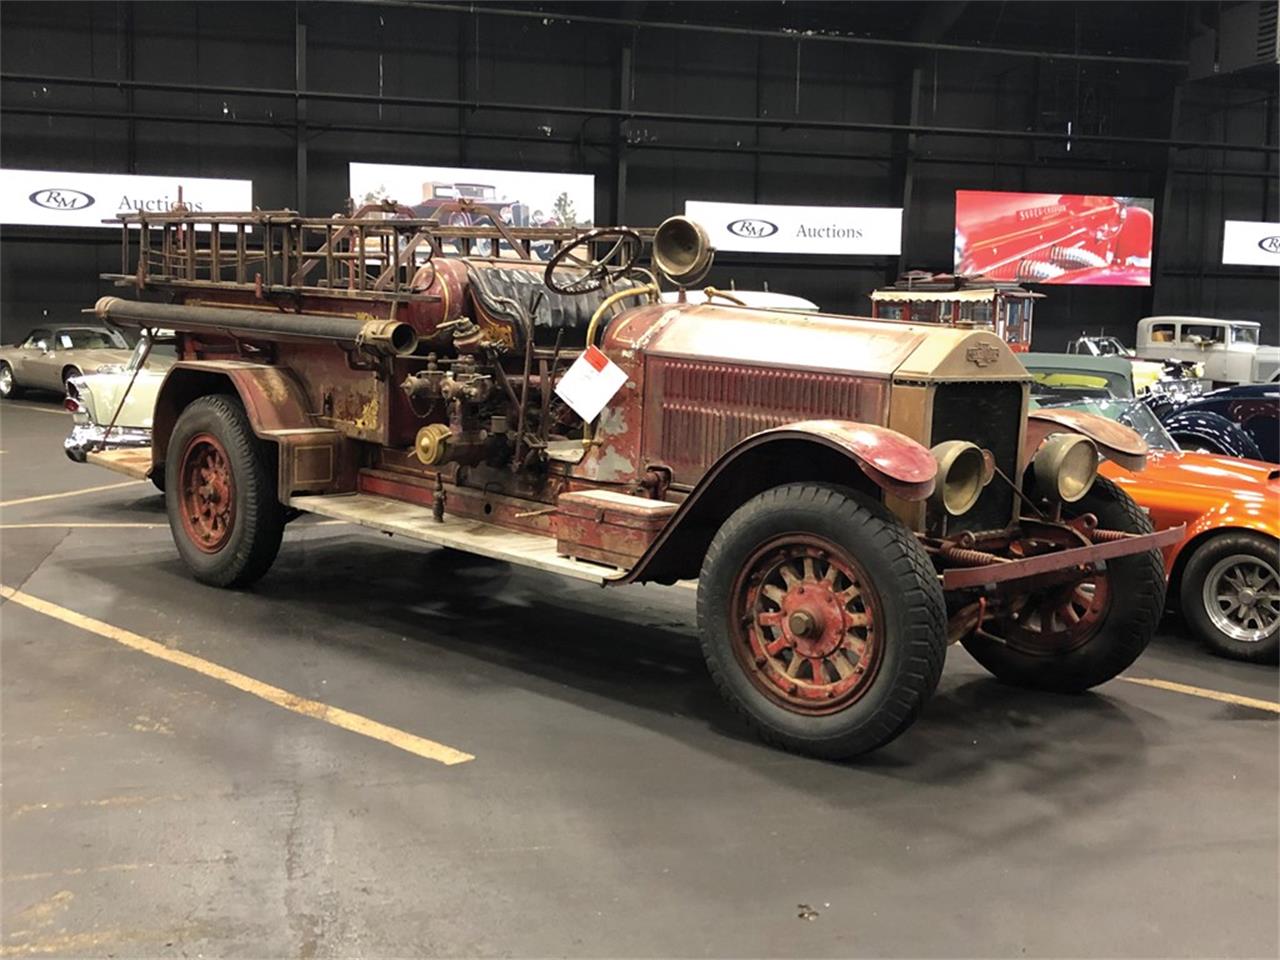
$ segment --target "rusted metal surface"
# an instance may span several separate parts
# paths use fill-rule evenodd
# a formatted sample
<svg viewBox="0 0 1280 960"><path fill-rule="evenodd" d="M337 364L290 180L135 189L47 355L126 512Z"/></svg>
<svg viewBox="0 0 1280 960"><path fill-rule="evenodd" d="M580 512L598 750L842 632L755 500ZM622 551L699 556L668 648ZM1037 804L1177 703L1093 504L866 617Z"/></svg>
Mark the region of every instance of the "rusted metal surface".
<svg viewBox="0 0 1280 960"><path fill-rule="evenodd" d="M251 425L257 435L268 438L272 431L316 427L301 387L284 370L275 366L231 360L181 360L171 367L158 392L154 415L152 452L155 465L163 465L167 451L168 439L178 415L190 400L205 393L223 392L229 384L242 402Z"/></svg>
<svg viewBox="0 0 1280 960"><path fill-rule="evenodd" d="M1085 567L1110 558L1129 555L1151 549L1159 549L1179 541L1184 534L1184 526L1180 525L1166 530L1096 543L1092 545L1056 551L990 566L954 568L945 570L942 575L943 590L954 590L984 586L1027 578L1039 574L1071 567Z"/></svg>
<svg viewBox="0 0 1280 960"><path fill-rule="evenodd" d="M593 490L563 494L558 498L556 512L551 515L558 552L562 554L628 568L646 551L677 507L673 503L631 496L608 490Z"/></svg>
<svg viewBox="0 0 1280 960"><path fill-rule="evenodd" d="M670 465L677 482L693 483L726 451L755 433L797 421L827 418L882 425L887 415L888 381L853 376L660 357L647 358L644 409L645 459Z"/></svg>
<svg viewBox="0 0 1280 960"><path fill-rule="evenodd" d="M417 346L417 335L412 326L388 319L377 319L368 314L337 316L205 306L128 301L115 297L102 297L93 309L99 318L119 325L168 328L179 325L186 330L207 331L254 339L319 341L333 341L380 356L409 355Z"/></svg>

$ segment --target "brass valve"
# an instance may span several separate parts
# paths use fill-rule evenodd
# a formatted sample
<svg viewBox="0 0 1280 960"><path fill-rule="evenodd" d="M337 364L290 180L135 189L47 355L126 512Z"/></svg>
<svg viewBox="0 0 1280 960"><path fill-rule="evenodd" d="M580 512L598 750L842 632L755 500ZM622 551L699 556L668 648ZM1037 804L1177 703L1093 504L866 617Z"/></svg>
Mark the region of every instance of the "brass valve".
<svg viewBox="0 0 1280 960"><path fill-rule="evenodd" d="M442 462L445 458L451 433L450 426L440 423L433 423L423 427L418 431L415 441L414 449L415 455L420 462L426 465L433 465Z"/></svg>

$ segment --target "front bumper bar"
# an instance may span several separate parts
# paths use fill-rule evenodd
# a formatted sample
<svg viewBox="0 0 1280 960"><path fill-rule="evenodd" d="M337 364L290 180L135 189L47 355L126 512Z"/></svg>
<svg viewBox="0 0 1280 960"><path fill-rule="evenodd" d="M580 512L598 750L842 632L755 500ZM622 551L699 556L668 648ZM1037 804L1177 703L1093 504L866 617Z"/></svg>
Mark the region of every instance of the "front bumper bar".
<svg viewBox="0 0 1280 960"><path fill-rule="evenodd" d="M149 447L151 442L151 431L139 428L117 428L112 429L108 440L105 427L92 423L75 423L70 434L64 441L64 452L72 461L83 464L90 452L128 448Z"/></svg>
<svg viewBox="0 0 1280 960"><path fill-rule="evenodd" d="M1002 582L1021 579L1068 568L1088 565L1108 559L1162 548L1180 541L1185 535L1185 525L1178 525L1155 533L1129 536L1122 539L1042 554L1037 556L974 567L956 567L945 570L942 575L942 586L945 591L974 588Z"/></svg>

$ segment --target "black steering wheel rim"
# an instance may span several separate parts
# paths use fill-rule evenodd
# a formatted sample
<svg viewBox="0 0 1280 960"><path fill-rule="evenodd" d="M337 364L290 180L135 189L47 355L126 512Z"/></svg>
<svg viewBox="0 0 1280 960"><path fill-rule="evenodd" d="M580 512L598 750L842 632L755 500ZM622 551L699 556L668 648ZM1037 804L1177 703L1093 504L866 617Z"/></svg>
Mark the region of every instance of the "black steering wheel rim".
<svg viewBox="0 0 1280 960"><path fill-rule="evenodd" d="M602 227L587 231L562 244L547 263L544 273L544 283L551 291L568 295L586 294L600 289L617 277L627 273L639 257L643 241L636 231L623 227ZM583 260L573 252L577 247L612 238L614 243L601 258ZM555 276L557 269L570 263L586 271L582 276L568 283L559 282ZM618 264L611 263L617 256Z"/></svg>

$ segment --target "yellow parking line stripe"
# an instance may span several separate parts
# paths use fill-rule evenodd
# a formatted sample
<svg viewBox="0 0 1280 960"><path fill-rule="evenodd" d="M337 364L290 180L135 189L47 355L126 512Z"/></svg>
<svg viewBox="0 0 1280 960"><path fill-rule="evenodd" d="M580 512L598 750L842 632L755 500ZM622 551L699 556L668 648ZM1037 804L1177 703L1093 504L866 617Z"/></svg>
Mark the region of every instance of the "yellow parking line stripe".
<svg viewBox="0 0 1280 960"><path fill-rule="evenodd" d="M130 480L116 483L97 486L59 493L40 495L4 501L0 501L0 507L16 506L29 503L69 497L125 487L144 482L140 480Z"/></svg>
<svg viewBox="0 0 1280 960"><path fill-rule="evenodd" d="M388 744L415 755L447 765L459 764L475 759L473 755L342 709L302 697L181 650L173 649L151 639L62 607L5 585L0 585L0 596L44 615L114 641L126 647L206 676L285 709Z"/></svg>
<svg viewBox="0 0 1280 960"><path fill-rule="evenodd" d="M1265 700L1153 678L1145 678L1122 676L1117 679L1125 682L1245 707L1280 714L1280 702Z"/></svg>
<svg viewBox="0 0 1280 960"><path fill-rule="evenodd" d="M48 528L71 529L149 529L168 528L168 523L126 522L43 522L41 523L0 523L0 530L7 529L43 529Z"/></svg>

